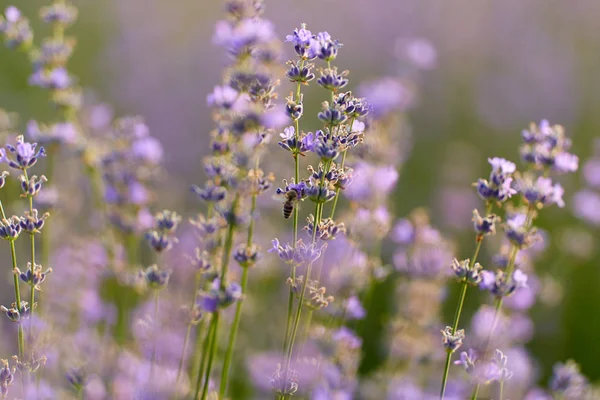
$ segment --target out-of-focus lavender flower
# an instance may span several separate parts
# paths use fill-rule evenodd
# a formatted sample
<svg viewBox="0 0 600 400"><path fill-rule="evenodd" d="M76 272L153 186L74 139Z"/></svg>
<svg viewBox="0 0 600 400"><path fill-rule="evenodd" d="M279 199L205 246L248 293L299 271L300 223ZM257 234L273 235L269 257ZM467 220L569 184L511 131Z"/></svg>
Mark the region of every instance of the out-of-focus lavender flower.
<svg viewBox="0 0 600 400"><path fill-rule="evenodd" d="M408 84L395 77L385 77L373 82L361 85L358 90L361 96L367 98L371 105L374 118L381 118L390 113L396 111L405 111L413 105L415 100L415 95L414 91Z"/></svg>
<svg viewBox="0 0 600 400"><path fill-rule="evenodd" d="M508 278L503 270L498 270L495 274L490 271L482 271L481 274L482 278L479 285L480 289L488 291L495 297L504 297L509 295L519 288L523 288L527 287L527 275L517 268L513 273L512 278Z"/></svg>
<svg viewBox="0 0 600 400"><path fill-rule="evenodd" d="M41 125L36 121L30 120L27 126L27 132L30 138L44 145L55 144L60 144L64 143L69 144L75 144L78 138L79 134L74 124L66 122L53 124L49 126Z"/></svg>
<svg viewBox="0 0 600 400"><path fill-rule="evenodd" d="M513 244L517 246L521 249L525 249L530 247L537 242L541 240L541 237L534 228L529 228L527 225L527 218L525 214L521 213L514 213L507 216L507 220L504 226L506 236L510 241Z"/></svg>
<svg viewBox="0 0 600 400"><path fill-rule="evenodd" d="M534 180L533 176L527 175L517 181L517 187L519 191L532 207L536 207L540 208L544 206L555 204L562 208L565 204L562 198L564 190L560 184L558 183L553 184L551 178L547 178L541 176Z"/></svg>
<svg viewBox="0 0 600 400"><path fill-rule="evenodd" d="M587 379L581 374L579 366L572 360L570 360L565 363L559 363L554 366L553 373L549 386L554 395L561 396L566 399L581 399L587 386Z"/></svg>
<svg viewBox="0 0 600 400"><path fill-rule="evenodd" d="M29 84L33 86L37 86L44 89L66 89L72 86L73 82L73 79L65 68L61 67L57 67L51 70L41 69L33 72L29 79Z"/></svg>
<svg viewBox="0 0 600 400"><path fill-rule="evenodd" d="M395 55L402 61L408 60L410 62L419 69L428 70L434 69L437 64L437 51L433 44L428 39L423 38L406 39L403 38L396 40L395 49Z"/></svg>
<svg viewBox="0 0 600 400"><path fill-rule="evenodd" d="M400 219L394 226L391 233L391 237L395 242L400 244L405 245L409 244L413 242L415 238L415 228L410 220L405 218L406 219Z"/></svg>
<svg viewBox="0 0 600 400"><path fill-rule="evenodd" d="M353 183L343 192L350 200L362 203L375 202L386 197L395 186L399 176L398 172L395 166L377 166L361 161L353 166Z"/></svg>
<svg viewBox="0 0 600 400"><path fill-rule="evenodd" d="M586 161L582 169L583 175L587 183L591 188L600 189L600 158L595 157Z"/></svg>
<svg viewBox="0 0 600 400"><path fill-rule="evenodd" d="M227 49L233 56L237 57L242 56L253 47L262 45L274 40L274 28L271 22L267 20L256 18L246 18L234 24L224 20L217 22L213 39L214 43Z"/></svg>
<svg viewBox="0 0 600 400"><path fill-rule="evenodd" d="M230 283L228 286L222 289L220 286L220 279L214 279L209 290L201 296L200 305L205 312L212 313L217 311L221 308L225 308L237 301L242 297L242 293L240 285L235 282Z"/></svg>
<svg viewBox="0 0 600 400"><path fill-rule="evenodd" d="M474 371L475 367L475 363L477 360L477 354L474 349L469 349L468 352L464 352L464 351L460 353L460 358L453 363L456 365L461 365L469 375Z"/></svg>
<svg viewBox="0 0 600 400"><path fill-rule="evenodd" d="M4 36L5 45L9 48L21 48L25 49L30 46L33 39L33 33L29 24L29 20L27 18L23 17L19 9L13 6L10 6L5 9L4 18L0 13L0 31Z"/></svg>
<svg viewBox="0 0 600 400"><path fill-rule="evenodd" d="M579 218L595 226L600 226L600 194L590 190L583 190L576 193L573 198L573 213Z"/></svg>
<svg viewBox="0 0 600 400"><path fill-rule="evenodd" d="M366 310L365 310L357 296L352 296L345 301L345 314L346 318L351 319L363 319L366 315Z"/></svg>
<svg viewBox="0 0 600 400"><path fill-rule="evenodd" d="M524 160L536 169L542 169L549 168L558 173L564 173L575 172L578 168L578 157L567 152L571 146L571 140L567 138L563 127L559 125L551 126L547 120L542 120L539 125L532 123L529 130L523 130L522 135L524 143L521 147L521 155Z"/></svg>

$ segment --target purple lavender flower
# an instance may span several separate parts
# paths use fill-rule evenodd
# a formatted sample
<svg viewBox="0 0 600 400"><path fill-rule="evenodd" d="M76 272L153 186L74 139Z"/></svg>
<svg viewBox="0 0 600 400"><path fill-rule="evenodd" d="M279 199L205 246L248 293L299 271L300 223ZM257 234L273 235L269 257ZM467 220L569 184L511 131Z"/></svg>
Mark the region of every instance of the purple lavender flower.
<svg viewBox="0 0 600 400"><path fill-rule="evenodd" d="M41 147L36 151L37 143L33 143L25 142L23 136L18 136L16 139L16 147L9 144L6 145L6 149L14 156L14 160L8 157L8 155L4 149L0 149L0 162L5 162L12 168L24 170L29 168L35 165L40 157L46 156L45 148Z"/></svg>
<svg viewBox="0 0 600 400"><path fill-rule="evenodd" d="M267 252L276 252L282 261L290 265L300 265L303 261L303 257L299 253L297 249L288 244L282 246L277 238L272 240L272 248Z"/></svg>
<svg viewBox="0 0 600 400"><path fill-rule="evenodd" d="M345 314L346 318L351 319L358 319L358 320L362 319L366 316L366 312L357 296L350 296L345 302Z"/></svg>
<svg viewBox="0 0 600 400"><path fill-rule="evenodd" d="M579 366L574 361L570 360L565 363L559 363L554 366L553 371L553 375L550 382L550 388L555 394L568 399L577 399L582 398L587 385L587 379L581 374Z"/></svg>
<svg viewBox="0 0 600 400"><path fill-rule="evenodd" d="M532 206L539 207L557 204L561 209L565 204L562 198L564 190L559 183L553 185L551 178L539 177L534 181L530 174L517 181L517 186L519 191L523 196Z"/></svg>
<svg viewBox="0 0 600 400"><path fill-rule="evenodd" d="M525 130L521 133L525 144L521 148L521 154L522 158L536 169L542 169L549 168L558 173L575 172L578 168L578 157L567 152L571 145L571 141L567 138L563 127L559 125L551 126L547 120L542 120L538 126L532 122L529 130Z"/></svg>
<svg viewBox="0 0 600 400"><path fill-rule="evenodd" d="M34 72L29 79L29 85L36 86L46 89L67 89L73 84L73 80L66 69L62 67L57 67L50 70L40 69Z"/></svg>
<svg viewBox="0 0 600 400"><path fill-rule="evenodd" d="M477 352L473 349L469 349L468 352L464 352L464 351L460 353L460 359L454 362L455 365L462 365L466 372L471 375L475 368L475 364L477 360Z"/></svg>
<svg viewBox="0 0 600 400"><path fill-rule="evenodd" d="M480 289L488 291L494 296L499 298L507 296L514 292L517 289L527 287L527 275L517 268L513 273L512 278L507 277L504 271L498 270L495 274L490 271L482 271L481 274L482 279L479 285Z"/></svg>
<svg viewBox="0 0 600 400"><path fill-rule="evenodd" d="M73 123L57 123L49 126L39 125L36 121L32 120L27 123L27 133L30 138L42 144L62 143L73 144L77 141L79 133Z"/></svg>
<svg viewBox="0 0 600 400"><path fill-rule="evenodd" d="M583 167L583 174L586 182L591 188L600 189L600 158L594 158L587 160Z"/></svg>
<svg viewBox="0 0 600 400"><path fill-rule="evenodd" d="M528 248L541 239L535 228L529 228L527 225L527 219L525 214L521 213L514 213L507 216L507 220L504 226L506 236L510 241L512 243L522 249Z"/></svg>
<svg viewBox="0 0 600 400"><path fill-rule="evenodd" d="M4 36L4 40L7 47L12 49L17 48L25 48L29 46L33 39L33 34L27 18L23 17L19 9L13 6L8 6L5 11L5 18L0 13L0 31Z"/></svg>
<svg viewBox="0 0 600 400"><path fill-rule="evenodd" d="M141 161L156 165L160 164L162 160L164 151L162 145L159 140L153 137L147 136L146 137L140 138L132 142L131 147L132 156Z"/></svg>
<svg viewBox="0 0 600 400"><path fill-rule="evenodd" d="M499 202L503 202L518 192L511 187L513 179L511 174L515 172L516 167L514 163L501 158L489 158L488 161L492 166L492 170L490 174L490 182L484 179L479 179L475 186L480 197L485 200L494 200Z"/></svg>
<svg viewBox="0 0 600 400"><path fill-rule="evenodd" d="M573 198L573 211L574 215L581 219L596 226L600 226L600 194L590 190L583 190L576 193Z"/></svg>
<svg viewBox="0 0 600 400"><path fill-rule="evenodd" d="M292 34L286 36L286 42L291 42L294 46L294 50L299 57L304 60L311 60L317 57L320 52L320 44L309 30L306 29L306 24L302 24L300 29L295 29Z"/></svg>
<svg viewBox="0 0 600 400"><path fill-rule="evenodd" d="M405 111L413 105L415 100L415 94L411 87L404 82L394 77L385 77L376 81L361 85L358 91L362 97L368 98L374 118L379 119L395 111Z"/></svg>

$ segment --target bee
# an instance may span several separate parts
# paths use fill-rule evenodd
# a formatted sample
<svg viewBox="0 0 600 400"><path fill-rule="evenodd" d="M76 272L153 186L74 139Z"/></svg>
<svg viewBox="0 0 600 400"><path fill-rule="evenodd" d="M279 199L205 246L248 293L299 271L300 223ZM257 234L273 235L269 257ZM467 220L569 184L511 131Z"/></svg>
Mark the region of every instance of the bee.
<svg viewBox="0 0 600 400"><path fill-rule="evenodd" d="M297 191L292 189L293 190L289 190L283 194L284 201L283 208L282 212L285 219L289 219L293 212L295 207L298 202L298 195Z"/></svg>

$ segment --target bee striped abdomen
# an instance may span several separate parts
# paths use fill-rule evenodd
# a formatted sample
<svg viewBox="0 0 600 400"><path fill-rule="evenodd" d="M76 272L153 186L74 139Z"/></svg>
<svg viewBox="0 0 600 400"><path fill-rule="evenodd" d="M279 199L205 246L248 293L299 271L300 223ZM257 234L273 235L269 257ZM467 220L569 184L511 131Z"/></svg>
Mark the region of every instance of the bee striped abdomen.
<svg viewBox="0 0 600 400"><path fill-rule="evenodd" d="M289 201L286 201L283 206L283 215L285 219L289 219L294 209L294 205L293 202Z"/></svg>

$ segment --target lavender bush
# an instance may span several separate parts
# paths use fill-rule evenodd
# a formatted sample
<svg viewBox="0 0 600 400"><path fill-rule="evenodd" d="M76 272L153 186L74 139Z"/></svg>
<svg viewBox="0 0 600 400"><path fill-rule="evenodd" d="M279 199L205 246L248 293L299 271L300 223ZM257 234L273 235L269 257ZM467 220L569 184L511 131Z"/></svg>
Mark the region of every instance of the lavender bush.
<svg viewBox="0 0 600 400"><path fill-rule="evenodd" d="M0 308L4 314L0 391L2 398L37 399L334 399L600 399L574 360L558 360L547 383L540 380L525 345L532 339L534 324L531 315L536 303L553 306L552 283L536 273L536 260L542 259L551 229L537 229L538 217L549 208L565 208L565 191L558 180L577 171L580 164L564 128L544 120L521 131L521 148L489 158L490 175L463 186L482 200L472 212L472 250L466 257L448 233L435 227L435 218L422 206L403 216L395 216L394 193L413 141L407 114L418 98L421 72L436 67L436 49L424 39L399 44L413 64L395 74L357 84L337 56L346 49L333 32L311 31L306 23L282 36L266 17L262 0L232 0L225 3L223 20L216 22L213 41L229 59L221 77L207 97L213 124L202 178L190 183L194 212L165 210L158 188L165 175L161 164L167 155L140 115L115 118L111 108L86 93L68 65L76 43L67 30L78 18L78 8L64 0L57 0L40 9L41 20L48 25L49 37L35 36L27 15L9 5L0 17L0 30L6 47L32 64L28 84L43 90L52 108L52 117L20 124L15 115L0 109L1 160L6 170L0 173L0 236L8 242L11 300ZM574 195L576 216L598 225L598 155L584 165L587 188ZM450 320L443 314L446 305L455 310ZM473 296L481 307L464 307ZM387 300L390 310L382 314L379 306ZM456 299L448 294L448 288L459 291ZM498 156L522 160L518 164Z"/></svg>

